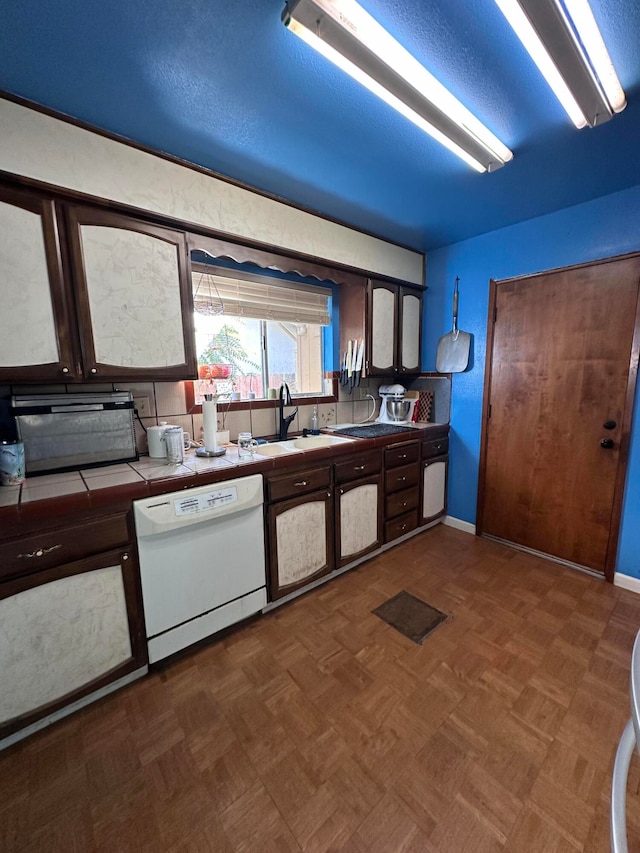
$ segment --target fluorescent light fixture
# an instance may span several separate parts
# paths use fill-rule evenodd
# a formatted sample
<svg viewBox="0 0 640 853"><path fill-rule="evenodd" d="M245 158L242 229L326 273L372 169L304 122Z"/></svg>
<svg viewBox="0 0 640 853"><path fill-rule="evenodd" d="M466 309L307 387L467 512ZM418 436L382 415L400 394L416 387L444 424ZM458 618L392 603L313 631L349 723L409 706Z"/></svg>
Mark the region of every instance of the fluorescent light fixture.
<svg viewBox="0 0 640 853"><path fill-rule="evenodd" d="M595 126L607 121L626 106L626 99L587 0L494 0L497 4L545 78L576 127Z"/></svg>
<svg viewBox="0 0 640 853"><path fill-rule="evenodd" d="M493 171L512 159L513 153L496 137L354 0L289 0L282 14L283 24L308 44L479 172Z"/></svg>

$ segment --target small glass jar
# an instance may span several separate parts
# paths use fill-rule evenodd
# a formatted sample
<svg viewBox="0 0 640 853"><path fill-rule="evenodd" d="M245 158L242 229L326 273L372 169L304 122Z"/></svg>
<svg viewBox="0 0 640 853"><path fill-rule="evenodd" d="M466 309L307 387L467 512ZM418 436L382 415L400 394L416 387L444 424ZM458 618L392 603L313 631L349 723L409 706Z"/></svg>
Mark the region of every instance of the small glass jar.
<svg viewBox="0 0 640 853"><path fill-rule="evenodd" d="M167 456L167 464L181 464L184 460L184 432L181 427L175 426L165 430L163 437L166 446Z"/></svg>
<svg viewBox="0 0 640 853"><path fill-rule="evenodd" d="M240 432L238 435L238 457L240 460L253 458L253 456L258 445L257 441L253 440L251 432Z"/></svg>

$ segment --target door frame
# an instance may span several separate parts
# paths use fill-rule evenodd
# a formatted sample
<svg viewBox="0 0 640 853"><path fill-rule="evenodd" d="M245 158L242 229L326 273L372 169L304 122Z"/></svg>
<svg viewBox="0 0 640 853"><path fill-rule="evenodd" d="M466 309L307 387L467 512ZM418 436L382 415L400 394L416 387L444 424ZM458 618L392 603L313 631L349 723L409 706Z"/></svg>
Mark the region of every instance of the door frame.
<svg viewBox="0 0 640 853"><path fill-rule="evenodd" d="M490 284L486 342L486 353L483 397L476 526L476 535L482 535L486 482L486 469L490 404L495 321L498 287L501 285L599 265L639 257L640 251L620 255L503 279L490 279ZM631 433L632 419L640 356L640 286L636 308L634 331L627 380L627 386L621 432L619 460L615 484L611 519L605 564L605 579L612 583L614 578L619 539Z"/></svg>

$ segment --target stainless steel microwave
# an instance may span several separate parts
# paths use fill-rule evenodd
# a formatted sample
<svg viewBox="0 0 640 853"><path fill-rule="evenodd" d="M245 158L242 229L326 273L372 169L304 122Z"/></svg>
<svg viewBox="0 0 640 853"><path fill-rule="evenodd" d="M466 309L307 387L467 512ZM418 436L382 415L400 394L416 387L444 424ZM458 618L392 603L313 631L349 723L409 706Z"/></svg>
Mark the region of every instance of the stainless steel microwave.
<svg viewBox="0 0 640 853"><path fill-rule="evenodd" d="M73 470L129 461L137 460L133 414L133 400L131 392L114 392L110 393L84 393L21 395L11 397L11 413L15 418L18 437L25 445L25 462L27 475Z"/></svg>

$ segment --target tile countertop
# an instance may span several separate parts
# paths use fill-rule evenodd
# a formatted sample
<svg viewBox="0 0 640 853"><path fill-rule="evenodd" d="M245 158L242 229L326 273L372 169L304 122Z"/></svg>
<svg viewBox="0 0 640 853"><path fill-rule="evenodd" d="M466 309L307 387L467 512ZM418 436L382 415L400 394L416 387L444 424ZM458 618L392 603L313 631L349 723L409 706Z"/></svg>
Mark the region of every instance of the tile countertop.
<svg viewBox="0 0 640 853"><path fill-rule="evenodd" d="M94 509L169 491L198 486L238 476L241 468L242 474L271 472L276 468L287 469L296 466L325 462L344 454L376 448L409 439L407 432L373 439L356 439L326 448L272 457L255 455L251 460L239 460L236 445L226 445L226 455L219 457L204 458L196 456L195 450L187 451L182 465L167 465L163 460L141 456L138 461L28 478L21 486L0 486L0 520L14 521L47 515ZM449 427L445 423L416 426L415 432L423 437L430 433L447 434Z"/></svg>

